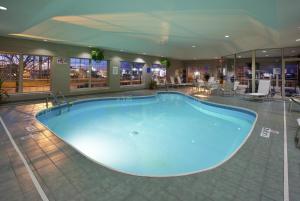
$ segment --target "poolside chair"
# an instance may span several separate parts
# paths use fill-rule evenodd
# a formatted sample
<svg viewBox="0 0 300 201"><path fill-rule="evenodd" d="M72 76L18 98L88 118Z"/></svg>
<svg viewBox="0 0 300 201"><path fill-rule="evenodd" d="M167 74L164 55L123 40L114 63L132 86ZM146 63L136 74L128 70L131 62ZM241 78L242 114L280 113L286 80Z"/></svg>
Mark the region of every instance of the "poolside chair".
<svg viewBox="0 0 300 201"><path fill-rule="evenodd" d="M233 87L233 92L235 96L237 94L237 90L240 82L239 81L235 81Z"/></svg>
<svg viewBox="0 0 300 201"><path fill-rule="evenodd" d="M300 96L293 96L291 97L290 97L289 101L290 101L289 106L289 110L291 113L292 109L292 106L295 104L300 105Z"/></svg>
<svg viewBox="0 0 300 201"><path fill-rule="evenodd" d="M259 80L258 91L255 93L247 93L246 92L245 97L255 99L261 99L263 100L269 96L271 87L271 81L269 80Z"/></svg>
<svg viewBox="0 0 300 201"><path fill-rule="evenodd" d="M175 77L177 78L178 87L179 86L192 86L192 84L190 83L182 83L180 76Z"/></svg>
<svg viewBox="0 0 300 201"><path fill-rule="evenodd" d="M224 96L227 95L232 95L233 93L233 87L231 82L228 81L224 83L220 89L219 93Z"/></svg>
<svg viewBox="0 0 300 201"><path fill-rule="evenodd" d="M162 82L159 82L158 86L161 87L166 87L167 81L166 83L166 78L164 78L160 81Z"/></svg>
<svg viewBox="0 0 300 201"><path fill-rule="evenodd" d="M218 82L213 78L215 77L210 77L207 83L207 87L211 90L209 91L219 90L219 86Z"/></svg>
<svg viewBox="0 0 300 201"><path fill-rule="evenodd" d="M175 83L175 80L173 76L170 76L170 84L169 82L168 86L172 87L176 87L179 85Z"/></svg>

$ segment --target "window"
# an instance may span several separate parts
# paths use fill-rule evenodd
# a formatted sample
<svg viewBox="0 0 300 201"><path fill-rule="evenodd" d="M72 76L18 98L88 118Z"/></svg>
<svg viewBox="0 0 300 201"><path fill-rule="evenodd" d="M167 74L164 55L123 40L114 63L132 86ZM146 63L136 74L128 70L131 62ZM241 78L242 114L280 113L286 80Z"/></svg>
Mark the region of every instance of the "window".
<svg viewBox="0 0 300 201"><path fill-rule="evenodd" d="M142 78L143 68L145 64L143 63L130 62L126 61L121 61L120 70L120 74L121 76L120 81L120 85L131 85L142 84Z"/></svg>
<svg viewBox="0 0 300 201"><path fill-rule="evenodd" d="M20 56L15 54L0 54L0 78L3 82L2 88L8 92L10 94L16 93L19 92L19 64Z"/></svg>
<svg viewBox="0 0 300 201"><path fill-rule="evenodd" d="M50 70L51 58L47 56L38 56L24 55L23 58L23 92L35 92L50 91Z"/></svg>
<svg viewBox="0 0 300 201"><path fill-rule="evenodd" d="M107 76L108 62L107 60L97 61L92 60L83 58L71 58L70 61L70 79L71 77L70 85L70 89L72 90L82 88L87 88L106 87L107 85ZM91 64L90 66L90 62L91 60Z"/></svg>
<svg viewBox="0 0 300 201"><path fill-rule="evenodd" d="M70 84L70 89L87 88L89 87L90 74L89 67L89 59L75 58L71 58L70 61L70 79L71 77Z"/></svg>
<svg viewBox="0 0 300 201"><path fill-rule="evenodd" d="M248 88L250 88L252 75L252 52L250 51L251 52L246 52L240 53L236 55L236 65L235 72L236 80L240 82L240 85L247 85Z"/></svg>
<svg viewBox="0 0 300 201"><path fill-rule="evenodd" d="M143 68L145 64L143 63L135 63L134 61L134 66L132 70L132 84L142 84L142 80Z"/></svg>
<svg viewBox="0 0 300 201"><path fill-rule="evenodd" d="M108 61L104 60L100 61L92 61L91 78L91 87L107 87L107 77Z"/></svg>
<svg viewBox="0 0 300 201"><path fill-rule="evenodd" d="M152 77L154 80L158 80L160 84L161 83L164 83L164 81L166 78L166 68L159 64L153 64L151 68L152 73Z"/></svg>

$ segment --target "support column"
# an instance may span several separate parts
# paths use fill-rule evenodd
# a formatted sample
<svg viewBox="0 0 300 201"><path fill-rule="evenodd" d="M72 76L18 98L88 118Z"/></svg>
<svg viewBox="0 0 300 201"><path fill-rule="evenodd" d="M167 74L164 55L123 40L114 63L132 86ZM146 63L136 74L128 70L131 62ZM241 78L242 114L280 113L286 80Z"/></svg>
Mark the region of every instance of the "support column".
<svg viewBox="0 0 300 201"><path fill-rule="evenodd" d="M284 53L283 48L281 49L281 53L282 69L281 75L282 83L282 88L281 86L282 90L282 98L285 98L285 68L286 70L285 66Z"/></svg>
<svg viewBox="0 0 300 201"><path fill-rule="evenodd" d="M90 89L92 86L91 87L92 83L91 84L92 80L92 59L89 59L89 63L88 78L88 85Z"/></svg>
<svg viewBox="0 0 300 201"><path fill-rule="evenodd" d="M19 60L19 71L17 83L17 92L22 93L23 91L23 79L24 63L24 58L22 54L21 53Z"/></svg>
<svg viewBox="0 0 300 201"><path fill-rule="evenodd" d="M236 81L236 70L235 72L236 66L236 54L234 54L234 57L233 68L234 82Z"/></svg>
<svg viewBox="0 0 300 201"><path fill-rule="evenodd" d="M109 63L109 86L112 91L115 91L120 90L120 65L121 59L118 57L112 57Z"/></svg>
<svg viewBox="0 0 300 201"><path fill-rule="evenodd" d="M58 93L56 92L61 91L63 94L68 95L70 91L70 73L69 58L67 57L57 57L55 56L52 58L50 71L51 73L51 89L53 93ZM68 61L65 63L58 63L57 61L59 59L63 59L64 61Z"/></svg>
<svg viewBox="0 0 300 201"><path fill-rule="evenodd" d="M252 93L255 93L255 67L256 60L255 56L256 58L255 50L253 50L252 53Z"/></svg>

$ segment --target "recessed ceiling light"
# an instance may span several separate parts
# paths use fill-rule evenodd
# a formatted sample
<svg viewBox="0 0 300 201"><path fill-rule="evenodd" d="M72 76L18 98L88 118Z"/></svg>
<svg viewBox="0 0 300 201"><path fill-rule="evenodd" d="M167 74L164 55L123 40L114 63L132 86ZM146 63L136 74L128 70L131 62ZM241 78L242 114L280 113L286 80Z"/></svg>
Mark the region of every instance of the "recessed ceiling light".
<svg viewBox="0 0 300 201"><path fill-rule="evenodd" d="M229 38L230 36L229 35L225 35L225 38Z"/></svg>
<svg viewBox="0 0 300 201"><path fill-rule="evenodd" d="M295 40L297 41L295 42L300 42L300 38Z"/></svg>
<svg viewBox="0 0 300 201"><path fill-rule="evenodd" d="M196 45L192 45L192 48L196 48Z"/></svg>
<svg viewBox="0 0 300 201"><path fill-rule="evenodd" d="M0 6L0 10L2 10L6 11L8 9L6 7Z"/></svg>
<svg viewBox="0 0 300 201"><path fill-rule="evenodd" d="M264 53L268 52L266 50L262 50L263 54Z"/></svg>

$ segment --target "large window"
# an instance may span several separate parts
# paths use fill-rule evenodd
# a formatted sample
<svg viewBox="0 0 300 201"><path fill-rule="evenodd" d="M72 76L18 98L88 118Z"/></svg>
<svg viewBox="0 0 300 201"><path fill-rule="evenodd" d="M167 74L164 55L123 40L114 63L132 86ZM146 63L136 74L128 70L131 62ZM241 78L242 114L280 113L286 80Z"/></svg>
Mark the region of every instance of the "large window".
<svg viewBox="0 0 300 201"><path fill-rule="evenodd" d="M71 77L70 85L70 89L84 88L88 88L89 86L90 71L89 70L89 59L75 58L71 58L70 61L70 79Z"/></svg>
<svg viewBox="0 0 300 201"><path fill-rule="evenodd" d="M0 54L0 78L3 82L2 88L11 94L19 92L19 64L20 56L15 54Z"/></svg>
<svg viewBox="0 0 300 201"><path fill-rule="evenodd" d="M91 61L90 59L82 58L71 58L70 61L70 79L71 77L70 85L70 89L72 90L74 89L96 87L106 87L107 85L107 77L108 61L104 60L100 61Z"/></svg>
<svg viewBox="0 0 300 201"><path fill-rule="evenodd" d="M120 85L133 85L142 84L142 78L143 68L145 64L143 63L130 62L126 61L121 61L120 68L120 73L121 77L120 78Z"/></svg>
<svg viewBox="0 0 300 201"><path fill-rule="evenodd" d="M107 78L108 76L107 71L108 61L104 60L100 61L92 61L91 76L91 87L106 87L107 85Z"/></svg>
<svg viewBox="0 0 300 201"><path fill-rule="evenodd" d="M23 92L33 92L50 91L50 70L51 58L47 56L38 56L24 55L23 58Z"/></svg>
<svg viewBox="0 0 300 201"><path fill-rule="evenodd" d="M250 88L252 75L252 69L252 52L248 51L250 52L245 52L237 54L236 57L236 65L235 72L236 80L240 82L240 85L244 85L248 87L246 88Z"/></svg>
<svg viewBox="0 0 300 201"><path fill-rule="evenodd" d="M257 80L262 79L271 79L271 81L272 91L279 94L281 93L282 78L281 69L281 49L268 49L264 50L256 50L256 63L255 76L256 80L257 84L259 82ZM296 77L294 77L289 80L287 80L287 84L289 85L293 85L296 83L295 78Z"/></svg>
<svg viewBox="0 0 300 201"><path fill-rule="evenodd" d="M143 63L138 63L134 62L133 64L132 75L132 84L142 84L142 80L143 68L145 64Z"/></svg>
<svg viewBox="0 0 300 201"><path fill-rule="evenodd" d="M234 65L234 55L230 55L225 57L220 61L222 61L221 66L218 72L219 76L222 75L224 76L224 80L230 81L229 80L233 82L235 78Z"/></svg>
<svg viewBox="0 0 300 201"><path fill-rule="evenodd" d="M166 80L166 68L159 64L153 64L151 68L152 73L152 77L154 80L158 80L160 84L161 83L164 83L164 80Z"/></svg>

